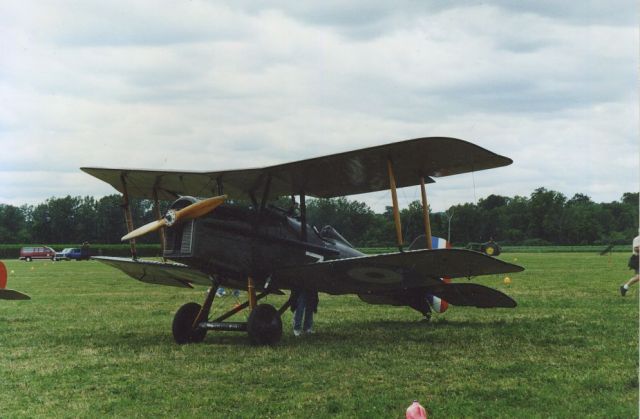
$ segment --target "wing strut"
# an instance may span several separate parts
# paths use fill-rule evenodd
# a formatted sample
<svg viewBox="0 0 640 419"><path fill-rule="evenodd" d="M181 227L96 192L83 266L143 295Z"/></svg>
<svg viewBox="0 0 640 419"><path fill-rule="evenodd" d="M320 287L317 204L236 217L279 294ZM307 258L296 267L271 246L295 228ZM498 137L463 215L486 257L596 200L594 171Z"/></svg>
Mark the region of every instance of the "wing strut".
<svg viewBox="0 0 640 419"><path fill-rule="evenodd" d="M427 249L432 250L432 238L430 222L429 214L429 210L427 200L426 189L424 179L421 175L420 180L421 190L422 204L425 232Z"/></svg>
<svg viewBox="0 0 640 419"><path fill-rule="evenodd" d="M300 211L301 231L301 235L302 241L306 242L307 240L307 231L306 208L306 197L303 191L300 194Z"/></svg>
<svg viewBox="0 0 640 419"><path fill-rule="evenodd" d="M400 217L398 203L396 187L396 182L393 170L393 165L390 157L387 161L388 172L389 176L389 180L392 198L393 210L394 221L395 225L397 242L400 252L403 252L403 242Z"/></svg>
<svg viewBox="0 0 640 419"><path fill-rule="evenodd" d="M128 234L133 231L133 220L131 210L129 203L129 198L127 184L126 180L126 176L123 172L120 177L123 189L123 202L122 206L124 213L127 230ZM133 259L137 259L136 244L135 238L130 240L131 254Z"/></svg>
<svg viewBox="0 0 640 419"><path fill-rule="evenodd" d="M247 279L247 289L249 305L250 310L252 310L256 307L257 301L255 287L255 285L252 277L249 276Z"/></svg>
<svg viewBox="0 0 640 419"><path fill-rule="evenodd" d="M158 195L157 191L157 187L154 187L152 193L153 191L154 208L154 212L157 220L161 220L163 218L160 211ZM166 242L165 227L160 227L159 232L162 259L166 262L166 258L164 257L165 251Z"/></svg>

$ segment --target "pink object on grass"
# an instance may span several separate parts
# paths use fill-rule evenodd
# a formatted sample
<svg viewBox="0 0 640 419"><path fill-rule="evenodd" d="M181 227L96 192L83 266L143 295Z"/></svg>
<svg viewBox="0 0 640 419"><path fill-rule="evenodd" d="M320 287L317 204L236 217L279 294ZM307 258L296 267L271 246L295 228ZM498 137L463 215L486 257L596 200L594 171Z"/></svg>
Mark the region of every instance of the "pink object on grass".
<svg viewBox="0 0 640 419"><path fill-rule="evenodd" d="M416 400L406 409L406 419L427 419L427 413L425 408Z"/></svg>

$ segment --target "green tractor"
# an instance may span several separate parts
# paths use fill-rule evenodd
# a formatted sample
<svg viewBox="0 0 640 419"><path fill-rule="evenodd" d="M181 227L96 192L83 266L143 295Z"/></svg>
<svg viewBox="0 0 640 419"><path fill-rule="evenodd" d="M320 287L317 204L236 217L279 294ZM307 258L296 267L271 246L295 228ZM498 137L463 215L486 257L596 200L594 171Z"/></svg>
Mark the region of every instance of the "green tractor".
<svg viewBox="0 0 640 419"><path fill-rule="evenodd" d="M484 253L490 256L496 256L500 255L501 251L500 245L492 240L489 241L484 243L480 243L472 242L467 244L466 249L468 249Z"/></svg>

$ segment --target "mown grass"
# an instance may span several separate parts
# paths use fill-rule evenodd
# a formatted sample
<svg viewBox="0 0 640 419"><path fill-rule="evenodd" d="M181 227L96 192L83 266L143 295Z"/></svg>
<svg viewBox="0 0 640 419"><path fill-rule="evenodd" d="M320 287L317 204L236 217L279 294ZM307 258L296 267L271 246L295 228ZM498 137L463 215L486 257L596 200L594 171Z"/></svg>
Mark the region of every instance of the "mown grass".
<svg viewBox="0 0 640 419"><path fill-rule="evenodd" d="M153 417L401 417L414 398L428 408L431 418L479 417L638 417L638 288L621 298L617 287L630 276L624 253L603 257L587 253L553 254L509 253L502 258L523 265L527 271L513 275L510 287L503 284L503 276L488 276L475 281L505 291L519 302L517 309L484 310L454 307L428 324L418 322L420 315L410 309L368 305L353 296L321 296L315 335L293 338L290 328L291 312L284 314L285 332L281 343L274 347L250 347L244 334L210 331L203 344L180 346L173 343L170 330L173 314L182 303L203 300L205 289L185 290L141 284L98 262L32 262L5 261L10 272L9 287L31 294L32 301L15 302L0 300L0 417L94 417L98 416ZM232 296L217 300L216 313L228 309L236 302ZM270 303L280 305L286 297L268 297Z"/></svg>

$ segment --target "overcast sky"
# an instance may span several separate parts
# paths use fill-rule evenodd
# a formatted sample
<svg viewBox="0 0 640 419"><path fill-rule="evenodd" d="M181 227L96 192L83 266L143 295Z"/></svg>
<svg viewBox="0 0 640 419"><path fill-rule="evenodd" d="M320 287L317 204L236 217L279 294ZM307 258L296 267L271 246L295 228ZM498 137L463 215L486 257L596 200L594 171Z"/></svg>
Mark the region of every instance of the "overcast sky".
<svg viewBox="0 0 640 419"><path fill-rule="evenodd" d="M638 12L636 1L617 0L568 2L548 1L332 1L314 2L116 1L92 1L0 2L0 203L17 205L39 203L52 196L104 195L116 192L110 186L78 170L81 166L124 167L187 170L219 170L263 166L423 136L450 136L464 139L515 160L509 167L439 179L429 187L430 203L436 212L456 203L471 202L492 193L527 196L540 185L566 194L585 193L598 202L615 200L639 187ZM390 203L387 192L358 197L378 209ZM417 187L399 192L402 204L420 197Z"/></svg>

